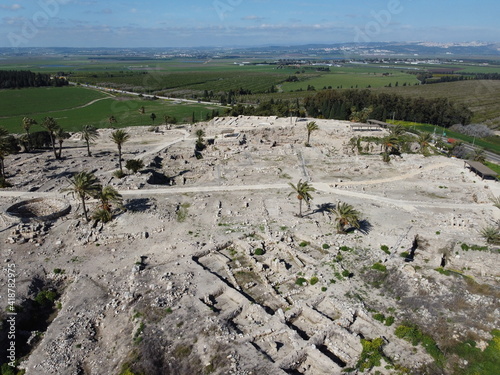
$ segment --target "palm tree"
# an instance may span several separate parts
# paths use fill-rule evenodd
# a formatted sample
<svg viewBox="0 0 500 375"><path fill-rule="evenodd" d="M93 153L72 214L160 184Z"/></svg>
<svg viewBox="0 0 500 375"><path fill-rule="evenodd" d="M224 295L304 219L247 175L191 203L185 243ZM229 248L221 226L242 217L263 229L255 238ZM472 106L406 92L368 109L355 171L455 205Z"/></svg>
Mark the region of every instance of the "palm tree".
<svg viewBox="0 0 500 375"><path fill-rule="evenodd" d="M500 244L500 231L498 227L496 226L488 225L490 226L483 227L480 232L481 236L484 238L487 243L495 245Z"/></svg>
<svg viewBox="0 0 500 375"><path fill-rule="evenodd" d="M432 138L431 134L426 132L421 132L418 136L418 141L417 141L419 145L421 153L425 155L428 154L428 147Z"/></svg>
<svg viewBox="0 0 500 375"><path fill-rule="evenodd" d="M111 134L111 138L113 142L117 145L118 149L119 159L119 167L120 173L123 173L122 164L122 146L125 142L129 140L130 136L126 131L119 129L118 129Z"/></svg>
<svg viewBox="0 0 500 375"><path fill-rule="evenodd" d="M71 186L63 190L68 191L75 195L79 197L82 203L82 207L84 212L85 219L89 222L88 214L86 209L85 200L89 197L93 197L101 191L101 186L96 176L90 172L84 171L74 175L70 182Z"/></svg>
<svg viewBox="0 0 500 375"><path fill-rule="evenodd" d="M152 120L153 125L154 123L154 122L157 116L153 113L151 113L150 117Z"/></svg>
<svg viewBox="0 0 500 375"><path fill-rule="evenodd" d="M316 122L312 121L313 122L309 122L306 126L307 132L307 140L306 145L310 145L310 137L312 132L315 131L319 130L319 128Z"/></svg>
<svg viewBox="0 0 500 375"><path fill-rule="evenodd" d="M390 128L390 134L396 137L400 137L406 133L406 129L401 125L397 125Z"/></svg>
<svg viewBox="0 0 500 375"><path fill-rule="evenodd" d="M494 206L500 209L500 196L492 196L491 198L490 196L490 201L492 202Z"/></svg>
<svg viewBox="0 0 500 375"><path fill-rule="evenodd" d="M53 152L56 159L58 158L56 151L55 144L55 134L58 129L59 129L59 126L53 117L46 117L45 118L41 126L45 128L49 133L49 134L51 141Z"/></svg>
<svg viewBox="0 0 500 375"><path fill-rule="evenodd" d="M382 141L384 148L384 152L389 153L397 153L399 150L399 145L400 141L399 137L392 133L382 139Z"/></svg>
<svg viewBox="0 0 500 375"><path fill-rule="evenodd" d="M290 193L289 196L293 194L297 194L297 198L299 201L299 217L302 217L302 201L306 202L308 206L310 205L310 201L313 199L310 193L316 191L316 189L310 185L307 181L303 182L300 179L296 186L295 184L289 183L289 184L295 192Z"/></svg>
<svg viewBox="0 0 500 375"><path fill-rule="evenodd" d="M205 136L205 132L201 129L198 129L195 133L195 134L197 137L196 146L196 150L199 151L203 151L205 148L205 146L203 138Z"/></svg>
<svg viewBox="0 0 500 375"><path fill-rule="evenodd" d="M476 148L475 148L471 155L469 157L474 161L480 162L482 163L486 161L485 154L485 152L483 148L478 147Z"/></svg>
<svg viewBox="0 0 500 375"><path fill-rule="evenodd" d="M30 138L30 130L31 126L37 124L36 120L33 119L28 117L24 117L22 121L22 125L24 130L25 130L27 138L27 147L26 151L30 151L31 147Z"/></svg>
<svg viewBox="0 0 500 375"><path fill-rule="evenodd" d="M94 198L99 199L101 203L100 208L109 212L111 211L112 203L116 204L117 206L121 207L123 202L122 196L115 188L110 185L104 187L94 195Z"/></svg>
<svg viewBox="0 0 500 375"><path fill-rule="evenodd" d="M87 148L88 156L91 157L90 144L90 142L92 142L98 138L99 136L97 129L94 126L90 125L84 125L81 131L80 132L81 139L83 139L86 143Z"/></svg>
<svg viewBox="0 0 500 375"><path fill-rule="evenodd" d="M112 115L112 117L111 115L108 119L108 122L111 124L117 123L117 121L116 117Z"/></svg>
<svg viewBox="0 0 500 375"><path fill-rule="evenodd" d="M56 131L55 136L58 141L59 145L59 149L57 157L59 159L61 158L62 150L62 145L65 139L68 139L70 136L70 134L66 132L61 128L58 128Z"/></svg>
<svg viewBox="0 0 500 375"><path fill-rule="evenodd" d="M353 206L344 202L339 202L336 208L329 210L337 217L335 218L337 229L337 233L342 234L347 233L346 228L348 225L355 228L359 229L360 227L359 219L360 213L359 211L355 210Z"/></svg>

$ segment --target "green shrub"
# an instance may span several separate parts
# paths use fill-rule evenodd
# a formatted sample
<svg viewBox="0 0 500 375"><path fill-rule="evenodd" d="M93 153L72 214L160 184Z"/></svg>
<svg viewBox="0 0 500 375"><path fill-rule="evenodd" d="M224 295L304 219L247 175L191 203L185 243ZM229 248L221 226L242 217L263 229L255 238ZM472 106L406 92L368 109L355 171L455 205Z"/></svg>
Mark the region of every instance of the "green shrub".
<svg viewBox="0 0 500 375"><path fill-rule="evenodd" d="M325 243L325 244L322 245L322 248L326 250L330 248L330 245L329 245Z"/></svg>
<svg viewBox="0 0 500 375"><path fill-rule="evenodd" d="M188 209L190 206L190 204L188 203L184 203L179 206L177 211L176 214L176 218L178 222L184 222L186 219L188 215Z"/></svg>
<svg viewBox="0 0 500 375"><path fill-rule="evenodd" d="M41 306L45 306L49 305L53 303L57 297L57 293L55 291L47 290L43 290L45 291L40 291L36 296L34 300Z"/></svg>
<svg viewBox="0 0 500 375"><path fill-rule="evenodd" d="M451 274L452 273L448 270L446 270L441 267L434 269L441 274L446 276L450 276Z"/></svg>
<svg viewBox="0 0 500 375"><path fill-rule="evenodd" d="M265 251L261 248L257 248L256 250L255 248L254 254L260 256L265 254Z"/></svg>
<svg viewBox="0 0 500 375"><path fill-rule="evenodd" d="M374 319L383 323L385 320L385 315L380 313L376 313L378 314L374 314L373 317Z"/></svg>
<svg viewBox="0 0 500 375"><path fill-rule="evenodd" d="M386 358L382 350L383 343L383 339L379 337L373 340L369 340L361 339L362 348L362 352L356 366L361 371L369 370L374 367L380 366L382 358Z"/></svg>
<svg viewBox="0 0 500 375"><path fill-rule="evenodd" d="M342 276L347 277L347 278L351 277L351 275L350 271L346 270L343 270L342 272Z"/></svg>
<svg viewBox="0 0 500 375"><path fill-rule="evenodd" d="M145 327L145 325L142 321L139 326L134 335L134 344L139 344L142 340L143 339L142 335L144 331Z"/></svg>
<svg viewBox="0 0 500 375"><path fill-rule="evenodd" d="M309 245L310 243L306 241L302 241L299 245L301 247L305 247Z"/></svg>
<svg viewBox="0 0 500 375"><path fill-rule="evenodd" d="M339 281L345 280L344 279L340 273L339 272L335 272L334 275Z"/></svg>
<svg viewBox="0 0 500 375"><path fill-rule="evenodd" d="M468 245L464 243L461 244L461 249L465 251L471 250L476 251L487 251L489 250L488 246Z"/></svg>
<svg viewBox="0 0 500 375"><path fill-rule="evenodd" d="M442 367L445 359L444 355L439 348L433 338L429 335L423 333L416 325L409 324L405 324L397 327L395 331L396 336L405 340L411 343L415 346L421 344L429 355L434 358L438 366Z"/></svg>
<svg viewBox="0 0 500 375"><path fill-rule="evenodd" d="M65 272L65 270L64 269L56 268L53 270L54 275L55 274L64 274Z"/></svg>
<svg viewBox="0 0 500 375"><path fill-rule="evenodd" d="M326 292L328 288L326 287L322 287L321 290L322 292Z"/></svg>
<svg viewBox="0 0 500 375"><path fill-rule="evenodd" d="M353 249L347 246L344 246L340 247L341 252L342 251L344 251L348 252L353 250Z"/></svg>
<svg viewBox="0 0 500 375"><path fill-rule="evenodd" d="M386 272L387 271L387 267L384 265L378 262L374 264L373 264L371 268L378 271L382 272Z"/></svg>
<svg viewBox="0 0 500 375"><path fill-rule="evenodd" d="M386 326L392 326L393 322L394 324L395 318L392 316L390 316L386 318L385 323Z"/></svg>
<svg viewBox="0 0 500 375"><path fill-rule="evenodd" d="M119 179L120 179L126 176L126 175L123 171L119 170L115 170L117 171L113 172L113 176Z"/></svg>
<svg viewBox="0 0 500 375"><path fill-rule="evenodd" d="M314 276L309 280L311 281L309 281L311 285L314 285L318 283L319 279L315 276Z"/></svg>
<svg viewBox="0 0 500 375"><path fill-rule="evenodd" d="M7 364L9 363L5 363L1 366L0 370L0 374L3 375L15 375L15 369Z"/></svg>
<svg viewBox="0 0 500 375"><path fill-rule="evenodd" d="M303 286L303 285L308 283L308 282L305 278L299 277L301 278L298 278L295 282L296 285Z"/></svg>
<svg viewBox="0 0 500 375"><path fill-rule="evenodd" d="M402 252L401 251L400 256L404 258L408 258L410 254L408 253L410 252L408 252L404 251L406 252Z"/></svg>
<svg viewBox="0 0 500 375"><path fill-rule="evenodd" d="M144 162L140 159L130 159L132 160L127 160L125 166L126 168L134 173L136 173L141 169L144 167Z"/></svg>
<svg viewBox="0 0 500 375"><path fill-rule="evenodd" d="M389 251L389 247L386 245L381 245L381 250L387 254L389 255L392 253Z"/></svg>

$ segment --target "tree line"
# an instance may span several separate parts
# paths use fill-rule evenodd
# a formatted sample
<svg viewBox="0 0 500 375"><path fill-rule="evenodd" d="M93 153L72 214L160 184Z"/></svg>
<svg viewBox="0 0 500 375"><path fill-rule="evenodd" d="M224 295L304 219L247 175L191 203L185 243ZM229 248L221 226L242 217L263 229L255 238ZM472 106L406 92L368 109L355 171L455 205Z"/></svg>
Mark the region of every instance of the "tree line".
<svg viewBox="0 0 500 375"><path fill-rule="evenodd" d="M231 108L227 110L225 114L231 116L238 116L242 115L247 116L272 116L285 117L292 116L305 117L306 115L305 111L301 107L298 99L293 101L278 99L277 100L271 99L270 100L261 102L255 106L253 105L236 104Z"/></svg>
<svg viewBox="0 0 500 375"><path fill-rule="evenodd" d="M367 89L363 90L324 90L313 96L305 98L304 105L309 116L319 118L346 120L350 120L352 114L361 111L365 108L372 108L370 118L382 121L393 117L399 120L436 124L447 127L457 124L470 124L473 113L464 105L455 103L446 98L427 99L422 97L406 97L396 94L376 93Z"/></svg>
<svg viewBox="0 0 500 375"><path fill-rule="evenodd" d="M36 73L29 71L5 70L0 70L0 89L16 89L34 87L54 86L59 87L68 85L68 81L64 78L54 77L49 74L40 73Z"/></svg>
<svg viewBox="0 0 500 375"><path fill-rule="evenodd" d="M431 73L420 73L416 74L418 79L421 84L431 84L438 83L451 82L471 80L500 80L500 73L461 73L457 74L453 72L448 73L441 73L437 76L435 76Z"/></svg>

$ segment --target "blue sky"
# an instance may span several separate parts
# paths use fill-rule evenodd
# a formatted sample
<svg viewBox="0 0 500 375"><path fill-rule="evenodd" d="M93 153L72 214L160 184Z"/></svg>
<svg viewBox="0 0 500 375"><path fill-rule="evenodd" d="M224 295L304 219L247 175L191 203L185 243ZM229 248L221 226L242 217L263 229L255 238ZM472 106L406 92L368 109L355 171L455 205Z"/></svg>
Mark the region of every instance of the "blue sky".
<svg viewBox="0 0 500 375"><path fill-rule="evenodd" d="M352 0L348 1L326 0L146 0L107 1L86 0L0 0L0 47L52 47L56 46L85 47L171 47L288 45L314 43L393 41L465 42L472 41L500 42L500 24L497 19L500 12L500 2L496 0Z"/></svg>

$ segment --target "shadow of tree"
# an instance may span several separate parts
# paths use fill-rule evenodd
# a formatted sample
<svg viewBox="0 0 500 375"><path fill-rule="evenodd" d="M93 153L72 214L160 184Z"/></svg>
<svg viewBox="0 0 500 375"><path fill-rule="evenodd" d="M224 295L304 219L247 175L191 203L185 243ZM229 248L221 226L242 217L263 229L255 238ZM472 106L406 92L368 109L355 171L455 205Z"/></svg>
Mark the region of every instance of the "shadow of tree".
<svg viewBox="0 0 500 375"><path fill-rule="evenodd" d="M332 203L322 203L324 204L317 205L315 210L312 213L312 214L317 213L321 213L323 214L328 213L331 211L329 210L335 209L336 205Z"/></svg>
<svg viewBox="0 0 500 375"><path fill-rule="evenodd" d="M365 219L359 222L360 227L358 230L362 233L366 235L370 233L373 228L373 225Z"/></svg>
<svg viewBox="0 0 500 375"><path fill-rule="evenodd" d="M149 198L138 198L134 199L131 199L124 204L124 208L127 210L134 212L144 212L154 207L154 205Z"/></svg>

